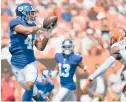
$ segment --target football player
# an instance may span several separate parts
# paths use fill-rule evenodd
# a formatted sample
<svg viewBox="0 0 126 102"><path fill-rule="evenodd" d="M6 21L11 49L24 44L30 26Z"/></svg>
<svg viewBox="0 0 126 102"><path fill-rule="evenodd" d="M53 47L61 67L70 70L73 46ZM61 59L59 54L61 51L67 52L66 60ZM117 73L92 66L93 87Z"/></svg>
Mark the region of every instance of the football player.
<svg viewBox="0 0 126 102"><path fill-rule="evenodd" d="M48 97L49 93L52 92L53 88L54 88L54 84L52 78L52 70L50 70L46 69L45 71L44 69L41 75L38 75L37 79L35 83L36 87L37 87L39 92L43 98L47 101L49 100ZM38 99L35 98L37 97L33 97L33 99L37 101Z"/></svg>
<svg viewBox="0 0 126 102"><path fill-rule="evenodd" d="M74 53L74 46L72 40L68 39L66 41L65 39L62 43L62 53L56 53L55 58L55 59L58 64L56 68L55 69L55 73L58 72L59 72L60 80L60 86L61 86L58 93L57 94L54 98L53 102L68 101L76 101L76 96L75 98L74 90L76 89L76 85L74 81L73 82L73 77L75 73L77 66L78 66L84 70L85 72L87 67L84 66L82 62L82 56L78 53Z"/></svg>
<svg viewBox="0 0 126 102"><path fill-rule="evenodd" d="M28 3L23 3L19 5L18 5L16 9L16 15L17 17L11 20L9 24L10 31L9 35L10 37L10 43L9 50L12 56L11 58L12 70L13 73L17 80L25 90L24 94L23 95L22 101L30 101L33 95L33 87L37 87L34 84L35 81L37 77L37 63L34 55L33 48L34 44L38 50L43 51L45 48L49 39L50 35L50 34L55 27L55 26L49 28L51 29L44 29L45 30L47 35L42 39L38 36L37 38L37 31L43 31L43 28L41 25L37 25L35 24L36 16L36 11L34 10L32 5ZM42 96L38 94L34 96L37 96L40 102L41 101L44 99L41 97Z"/></svg>
<svg viewBox="0 0 126 102"><path fill-rule="evenodd" d="M82 91L84 93L86 93L86 89L93 80L102 74L111 66L112 66L113 62L114 64L116 60L120 61L122 64L126 65L126 28L124 27L119 26L115 28L114 28L111 33L111 43L112 45L110 51L111 55L98 69L91 75L89 77L86 82ZM122 89L123 92L126 92L126 90ZM126 87L126 83L125 82L124 88Z"/></svg>

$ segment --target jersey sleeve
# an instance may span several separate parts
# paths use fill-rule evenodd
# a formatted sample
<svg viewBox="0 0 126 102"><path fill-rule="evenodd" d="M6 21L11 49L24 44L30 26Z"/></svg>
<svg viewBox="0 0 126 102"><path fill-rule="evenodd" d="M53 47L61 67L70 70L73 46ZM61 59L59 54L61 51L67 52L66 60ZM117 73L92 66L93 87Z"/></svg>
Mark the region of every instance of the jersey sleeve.
<svg viewBox="0 0 126 102"><path fill-rule="evenodd" d="M58 53L55 54L55 59L58 64Z"/></svg>
<svg viewBox="0 0 126 102"><path fill-rule="evenodd" d="M79 63L82 61L82 55L79 53L77 53L75 54L76 58L76 62Z"/></svg>
<svg viewBox="0 0 126 102"><path fill-rule="evenodd" d="M12 29L17 25L21 24L21 21L18 19L12 19L9 24L9 27Z"/></svg>

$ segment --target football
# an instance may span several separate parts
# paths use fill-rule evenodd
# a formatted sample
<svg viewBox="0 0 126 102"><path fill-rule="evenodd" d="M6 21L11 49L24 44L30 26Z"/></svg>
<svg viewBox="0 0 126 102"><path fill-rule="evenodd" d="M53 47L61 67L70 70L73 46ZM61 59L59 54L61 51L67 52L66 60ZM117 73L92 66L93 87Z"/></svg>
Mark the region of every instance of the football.
<svg viewBox="0 0 126 102"><path fill-rule="evenodd" d="M47 29L51 29L50 28L55 26L57 23L58 17L56 16L49 16L45 18L43 22L43 28Z"/></svg>
<svg viewBox="0 0 126 102"><path fill-rule="evenodd" d="M126 85L124 85L122 89L122 92L125 93L126 93Z"/></svg>

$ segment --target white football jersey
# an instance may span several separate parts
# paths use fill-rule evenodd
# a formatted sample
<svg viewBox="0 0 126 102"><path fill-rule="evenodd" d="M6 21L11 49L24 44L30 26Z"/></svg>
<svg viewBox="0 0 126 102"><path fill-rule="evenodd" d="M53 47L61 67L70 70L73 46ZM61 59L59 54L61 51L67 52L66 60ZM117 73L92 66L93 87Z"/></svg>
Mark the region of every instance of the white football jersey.
<svg viewBox="0 0 126 102"><path fill-rule="evenodd" d="M126 39L122 40L119 42L112 45L111 48L116 47L114 46L118 46L120 50L119 49L119 53L120 53L122 57L121 60L119 60L122 64L126 65Z"/></svg>

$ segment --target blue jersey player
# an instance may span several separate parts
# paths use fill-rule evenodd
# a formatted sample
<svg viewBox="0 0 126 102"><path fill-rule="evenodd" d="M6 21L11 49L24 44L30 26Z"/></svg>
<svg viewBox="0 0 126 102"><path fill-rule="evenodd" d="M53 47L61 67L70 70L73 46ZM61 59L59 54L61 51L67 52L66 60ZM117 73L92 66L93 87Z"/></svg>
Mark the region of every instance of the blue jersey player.
<svg viewBox="0 0 126 102"><path fill-rule="evenodd" d="M30 101L32 97L33 96L37 96L38 100L42 101L42 97L37 92L36 95L33 95L33 89L35 89L37 90L35 85L34 84L35 80L36 82L37 74L37 63L34 55L33 48L34 44L38 50L42 51L46 47L51 31L55 28L53 27L49 27L52 29L47 29L45 30L47 35L42 39L38 36L37 35L37 31L41 31L43 30L42 26L38 25L35 24L36 15L36 11L33 8L31 4L27 3L23 3L19 5L18 5L16 9L16 15L17 17L11 20L9 24L10 31L9 36L10 34L10 43L9 50L12 56L11 58L12 70L13 73L16 78L23 88L25 88L25 91L23 95L22 101Z"/></svg>
<svg viewBox="0 0 126 102"><path fill-rule="evenodd" d="M80 54L76 53L73 52L74 48L74 46L72 40L68 39L66 40L64 40L62 44L62 53L56 53L55 58L55 59L58 64L58 66L54 69L57 70L59 72L60 80L61 87L60 87L59 91L55 97L53 101L53 102L68 101L76 101L75 95L74 93L75 88L76 90L76 85L74 81L73 82L73 77L75 73L77 66L78 66L83 69L86 70L86 67L83 65L82 60L82 56Z"/></svg>
<svg viewBox="0 0 126 102"><path fill-rule="evenodd" d="M38 89L40 94L42 95L44 99L48 99L49 92L50 93L51 93L54 87L54 84L52 78L52 74L51 76L52 71L50 70L46 70L48 69L44 70L43 70L42 74L38 76L37 80L36 80L35 84Z"/></svg>

